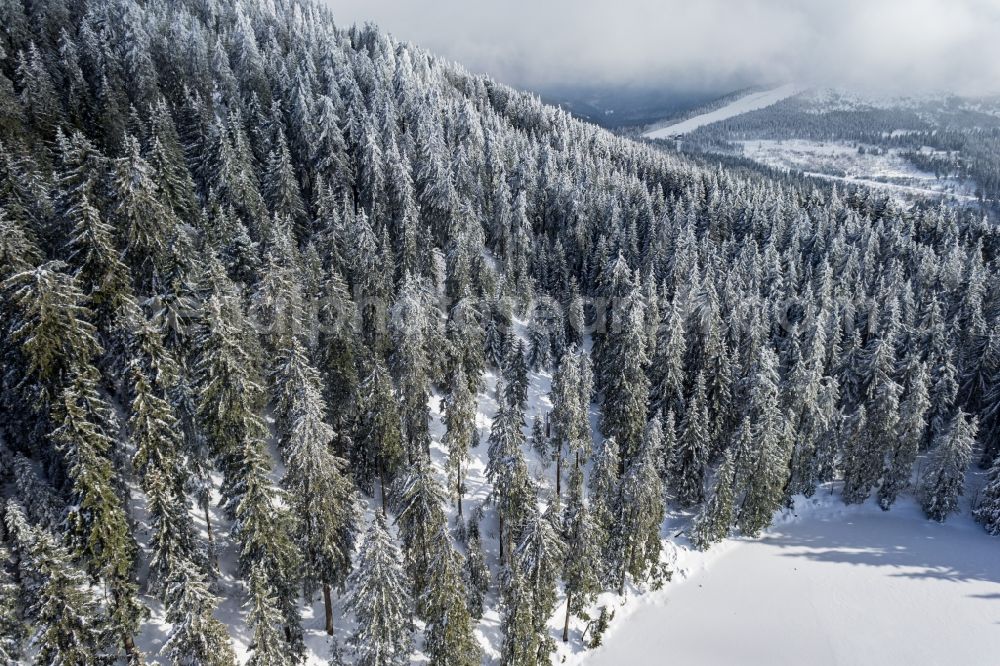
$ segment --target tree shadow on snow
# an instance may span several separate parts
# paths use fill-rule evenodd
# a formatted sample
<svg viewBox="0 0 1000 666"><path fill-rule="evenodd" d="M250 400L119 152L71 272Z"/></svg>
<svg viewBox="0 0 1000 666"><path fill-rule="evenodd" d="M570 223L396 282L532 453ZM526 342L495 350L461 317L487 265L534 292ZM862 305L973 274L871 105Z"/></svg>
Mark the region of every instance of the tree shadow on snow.
<svg viewBox="0 0 1000 666"><path fill-rule="evenodd" d="M895 516L891 512L866 514L837 520L820 520L813 518L778 527L779 532L765 536L760 543L790 550L781 556L792 558L806 558L812 561L874 567L889 567L900 569L890 576L911 579L928 579L957 582L981 581L1000 584L1000 559L997 555L997 543L986 534L963 525L957 526L934 523L910 516ZM970 595L983 598L1000 598L1000 593Z"/></svg>

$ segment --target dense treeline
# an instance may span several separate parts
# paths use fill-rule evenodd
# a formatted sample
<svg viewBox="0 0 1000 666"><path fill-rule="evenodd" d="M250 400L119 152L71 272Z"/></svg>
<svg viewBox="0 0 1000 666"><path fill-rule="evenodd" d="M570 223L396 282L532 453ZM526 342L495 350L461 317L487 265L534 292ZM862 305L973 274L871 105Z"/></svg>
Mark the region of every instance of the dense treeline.
<svg viewBox="0 0 1000 666"><path fill-rule="evenodd" d="M499 600L504 664L546 663L556 646L546 624L565 599L564 624L587 615L598 591L663 580L661 527L669 507L698 507L690 539L702 548L736 530L757 535L792 498L838 479L847 503L875 497L885 509L912 487L931 519L956 511L970 460L994 467L975 514L992 533L1000 529L1000 290L997 230L971 213L942 208L907 211L864 191L846 196L725 168L707 168L606 133L489 79L477 77L368 27L339 29L323 8L295 0L52 0L42 3L0 3L0 352L3 356L1 470L4 492L0 594L0 653L5 661L87 664L145 659L137 643L152 598L162 603L169 631L160 654L172 664L233 664L229 629L217 619L220 539L234 542L251 664L296 664L304 658L303 608L321 596L332 635L335 593L355 620L348 644L359 664L403 664L418 645L434 664L474 664L483 658L473 627L489 603ZM477 412L487 370L501 375L487 449L488 506L462 509ZM553 371L549 414L527 403L534 370ZM553 488L532 478L524 458L530 447L555 463ZM431 401L441 399L446 463L432 460ZM587 411L597 402L602 439L595 443Z"/></svg>

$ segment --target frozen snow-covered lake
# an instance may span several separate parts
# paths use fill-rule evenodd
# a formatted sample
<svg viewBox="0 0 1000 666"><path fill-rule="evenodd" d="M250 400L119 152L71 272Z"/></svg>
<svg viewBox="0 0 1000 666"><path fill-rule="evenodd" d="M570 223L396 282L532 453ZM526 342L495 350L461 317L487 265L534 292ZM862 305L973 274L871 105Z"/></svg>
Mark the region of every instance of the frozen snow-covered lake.
<svg viewBox="0 0 1000 666"><path fill-rule="evenodd" d="M605 645L583 660L593 666L674 664L807 665L879 664L883 666L947 664L978 665L997 664L1000 641L1000 538L990 537L964 513L941 525L926 520L912 501L902 501L886 514L872 504L859 507L839 507L822 498L795 518L780 522L758 541L736 540L723 543L720 552L682 554L681 565L691 568L685 580L669 584L662 591L631 600L634 608L624 608L606 636Z"/></svg>

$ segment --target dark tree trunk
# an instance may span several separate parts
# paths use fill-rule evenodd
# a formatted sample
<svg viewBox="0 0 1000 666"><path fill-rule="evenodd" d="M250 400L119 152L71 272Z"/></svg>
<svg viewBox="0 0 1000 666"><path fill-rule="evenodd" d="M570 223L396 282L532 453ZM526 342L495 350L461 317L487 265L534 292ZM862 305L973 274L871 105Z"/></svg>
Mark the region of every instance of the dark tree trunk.
<svg viewBox="0 0 1000 666"><path fill-rule="evenodd" d="M457 497L457 511L459 516L463 516L462 499L462 476L461 465L459 465L457 477L457 485L456 489Z"/></svg>
<svg viewBox="0 0 1000 666"><path fill-rule="evenodd" d="M325 630L327 634L332 636L334 632L333 619L333 611L330 585L323 583L323 593L325 613Z"/></svg>
<svg viewBox="0 0 1000 666"><path fill-rule="evenodd" d="M499 560L502 564L505 560L504 538L503 525L503 519L501 515L498 519L499 527L498 531L499 539Z"/></svg>
<svg viewBox="0 0 1000 666"><path fill-rule="evenodd" d="M557 465L556 470L556 496L557 498L561 497L561 476L562 454L562 448L561 443L558 449L557 448L556 461Z"/></svg>
<svg viewBox="0 0 1000 666"><path fill-rule="evenodd" d="M208 503L206 502L203 506L204 515L206 523L207 536L207 540L213 564L217 569L218 565L217 557L214 546L214 541Z"/></svg>
<svg viewBox="0 0 1000 666"><path fill-rule="evenodd" d="M568 633L570 618L570 608L572 600L572 594L570 591L567 595L567 607L565 616L563 632L562 639L564 643L568 642Z"/></svg>
<svg viewBox="0 0 1000 666"><path fill-rule="evenodd" d="M381 462L378 466L381 495L381 509L383 517L387 517L387 497L385 475Z"/></svg>

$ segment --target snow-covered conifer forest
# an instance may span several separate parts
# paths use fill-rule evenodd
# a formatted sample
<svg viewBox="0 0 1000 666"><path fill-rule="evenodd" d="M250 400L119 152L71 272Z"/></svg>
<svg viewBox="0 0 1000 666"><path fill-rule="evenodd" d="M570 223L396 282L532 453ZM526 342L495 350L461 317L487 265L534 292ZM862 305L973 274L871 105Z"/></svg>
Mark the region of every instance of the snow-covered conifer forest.
<svg viewBox="0 0 1000 666"><path fill-rule="evenodd" d="M672 585L676 550L702 551L734 535L757 537L782 513L831 492L845 504L917 502L930 522L972 516L989 534L1000 534L1000 231L974 209L924 203L906 207L885 194L717 164L617 136L368 26L348 28L313 0L0 0L0 663L290 666L294 664L547 664L597 646L620 598Z"/></svg>

